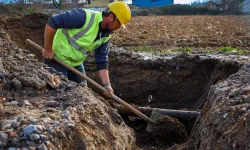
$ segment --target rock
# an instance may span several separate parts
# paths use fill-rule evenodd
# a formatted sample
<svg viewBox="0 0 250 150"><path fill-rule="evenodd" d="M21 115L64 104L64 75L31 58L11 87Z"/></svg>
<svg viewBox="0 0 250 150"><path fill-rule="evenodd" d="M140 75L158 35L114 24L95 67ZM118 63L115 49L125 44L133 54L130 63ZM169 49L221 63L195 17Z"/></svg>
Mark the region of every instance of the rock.
<svg viewBox="0 0 250 150"><path fill-rule="evenodd" d="M40 144L42 145L37 146L36 150L48 150L48 149L45 144Z"/></svg>
<svg viewBox="0 0 250 150"><path fill-rule="evenodd" d="M19 121L17 122L14 124L13 123L13 127L15 130L21 126L21 122Z"/></svg>
<svg viewBox="0 0 250 150"><path fill-rule="evenodd" d="M34 133L29 136L29 137L32 141L37 142L40 140L40 135L36 133Z"/></svg>
<svg viewBox="0 0 250 150"><path fill-rule="evenodd" d="M243 92L242 91L241 89L236 89L232 90L229 94L229 97L234 97L239 95Z"/></svg>
<svg viewBox="0 0 250 150"><path fill-rule="evenodd" d="M0 61L0 74L4 74L5 72L5 70L3 66L3 60L1 56Z"/></svg>
<svg viewBox="0 0 250 150"><path fill-rule="evenodd" d="M12 70L14 70L16 72L21 72L23 70L18 66L12 66Z"/></svg>
<svg viewBox="0 0 250 150"><path fill-rule="evenodd" d="M73 124L68 124L65 126L71 129L72 129L76 126Z"/></svg>
<svg viewBox="0 0 250 150"><path fill-rule="evenodd" d="M59 121L53 121L49 124L56 125L58 125L59 127L60 123Z"/></svg>
<svg viewBox="0 0 250 150"><path fill-rule="evenodd" d="M8 141L8 134L4 133L5 132L0 131L0 147L3 147L7 145Z"/></svg>
<svg viewBox="0 0 250 150"><path fill-rule="evenodd" d="M46 141L45 143L47 147L52 149L53 148L53 144L49 141Z"/></svg>
<svg viewBox="0 0 250 150"><path fill-rule="evenodd" d="M33 54L27 54L27 57L31 57L32 58L36 56Z"/></svg>
<svg viewBox="0 0 250 150"><path fill-rule="evenodd" d="M7 91L10 91L11 87L12 87L10 83L11 82L4 82L3 89Z"/></svg>
<svg viewBox="0 0 250 150"><path fill-rule="evenodd" d="M20 80L22 84L23 85L28 87L32 87L36 89L37 90L38 90L42 89L46 87L46 83L45 81L38 78L32 77L20 77Z"/></svg>
<svg viewBox="0 0 250 150"><path fill-rule="evenodd" d="M58 110L54 108L48 108L44 111L49 112L56 112Z"/></svg>
<svg viewBox="0 0 250 150"><path fill-rule="evenodd" d="M47 115L45 111L43 114L42 112L42 116L41 114L40 118L45 118Z"/></svg>
<svg viewBox="0 0 250 150"><path fill-rule="evenodd" d="M15 57L20 60L24 59L23 58L23 56L18 54L16 54ZM20 53L19 48L16 49L18 53L19 51Z"/></svg>
<svg viewBox="0 0 250 150"><path fill-rule="evenodd" d="M57 101L47 101L46 104L47 107L58 107L59 106L59 102Z"/></svg>
<svg viewBox="0 0 250 150"><path fill-rule="evenodd" d="M57 133L57 137L61 139L65 139L66 137L65 133L61 130L57 130L56 135Z"/></svg>
<svg viewBox="0 0 250 150"><path fill-rule="evenodd" d="M56 134L56 133L52 128L48 128L48 133L51 135L55 136Z"/></svg>
<svg viewBox="0 0 250 150"><path fill-rule="evenodd" d="M17 89L22 89L22 84L19 80L18 81L15 77L11 82L14 88Z"/></svg>
<svg viewBox="0 0 250 150"><path fill-rule="evenodd" d="M23 131L22 133L21 131L19 134L20 137L23 137L24 135Z"/></svg>
<svg viewBox="0 0 250 150"><path fill-rule="evenodd" d="M15 105L20 104L16 101L9 102L13 105Z"/></svg>
<svg viewBox="0 0 250 150"><path fill-rule="evenodd" d="M28 146L36 146L36 144L32 141L25 141L25 144Z"/></svg>
<svg viewBox="0 0 250 150"><path fill-rule="evenodd" d="M25 125L29 123L27 119L26 118L22 118L20 121L22 125Z"/></svg>
<svg viewBox="0 0 250 150"><path fill-rule="evenodd" d="M46 135L42 134L40 134L40 138L42 142L44 142L48 139Z"/></svg>
<svg viewBox="0 0 250 150"><path fill-rule="evenodd" d="M4 79L5 75L6 74L0 73L0 79Z"/></svg>
<svg viewBox="0 0 250 150"><path fill-rule="evenodd" d="M18 100L20 99L21 95L18 93L14 93L13 95L13 99Z"/></svg>
<svg viewBox="0 0 250 150"><path fill-rule="evenodd" d="M26 127L25 126L23 133L24 131L24 135L26 136L30 136L32 133L36 133L40 134L44 131L43 130L44 127L40 125L30 125Z"/></svg>
<svg viewBox="0 0 250 150"><path fill-rule="evenodd" d="M15 132L11 131L10 133L9 131L9 137L12 138L17 137L17 134Z"/></svg>
<svg viewBox="0 0 250 150"><path fill-rule="evenodd" d="M28 100L24 100L23 103L24 106L31 106L32 105Z"/></svg>
<svg viewBox="0 0 250 150"><path fill-rule="evenodd" d="M4 130L2 131L9 129L13 128L12 127L12 124L16 121L11 120L7 120L2 123L2 127L1 130Z"/></svg>
<svg viewBox="0 0 250 150"><path fill-rule="evenodd" d="M78 145L77 150L86 150L86 142L85 144L84 140L81 140Z"/></svg>
<svg viewBox="0 0 250 150"><path fill-rule="evenodd" d="M21 144L18 139L19 138L13 138L11 141L11 146L15 147L19 147Z"/></svg>

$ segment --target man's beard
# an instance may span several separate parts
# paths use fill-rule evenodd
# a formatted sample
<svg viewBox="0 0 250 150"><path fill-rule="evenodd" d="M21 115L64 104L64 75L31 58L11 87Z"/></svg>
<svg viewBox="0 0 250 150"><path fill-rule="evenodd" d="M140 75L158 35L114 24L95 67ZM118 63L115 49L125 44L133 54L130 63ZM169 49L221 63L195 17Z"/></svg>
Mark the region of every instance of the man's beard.
<svg viewBox="0 0 250 150"><path fill-rule="evenodd" d="M103 32L108 32L109 34L113 34L114 32L115 31L110 31L109 28L108 24L107 26L106 24L105 28L102 29Z"/></svg>

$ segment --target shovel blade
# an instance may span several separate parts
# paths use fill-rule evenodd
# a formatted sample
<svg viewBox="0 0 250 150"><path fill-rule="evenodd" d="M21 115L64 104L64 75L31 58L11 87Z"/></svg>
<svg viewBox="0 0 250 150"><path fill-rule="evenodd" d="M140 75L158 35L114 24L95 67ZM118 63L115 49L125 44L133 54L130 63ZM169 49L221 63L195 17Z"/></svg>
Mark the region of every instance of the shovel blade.
<svg viewBox="0 0 250 150"><path fill-rule="evenodd" d="M151 119L156 122L158 121L161 116L163 116L163 114L159 113L161 112L157 110L153 110L150 116L150 120ZM151 132L153 132L154 128L156 125L157 124L150 123L148 122L146 129L146 131Z"/></svg>

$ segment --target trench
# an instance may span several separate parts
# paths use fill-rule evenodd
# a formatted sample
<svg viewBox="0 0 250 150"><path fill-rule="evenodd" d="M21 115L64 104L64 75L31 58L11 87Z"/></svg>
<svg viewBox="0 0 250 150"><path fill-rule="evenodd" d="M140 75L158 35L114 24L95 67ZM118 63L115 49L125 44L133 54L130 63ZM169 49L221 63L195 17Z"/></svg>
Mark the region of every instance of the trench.
<svg viewBox="0 0 250 150"><path fill-rule="evenodd" d="M209 91L210 87L219 82L224 80L238 71L241 66L238 63L226 61L222 61L219 59L203 59L197 55L189 55L185 53L179 54L170 58L162 57L148 58L148 56L137 55L133 54L129 51L123 51L115 47L111 49L109 57L109 65L110 77L115 94L128 103L136 106L157 108L181 110L200 111L206 102L206 98ZM159 141L153 137L151 133L146 132L147 123L139 118L131 115L121 114L126 124L130 127L134 129L136 135L137 147L144 149L164 149L175 144L179 144L185 142L186 138L181 137L176 134L164 135L167 137L169 136L175 140L165 142ZM14 42L21 47L32 51L32 53L36 53L36 51L26 45L22 39L30 38L40 45L43 45L43 36L44 24L47 20L47 16L39 21L31 26L26 24L24 28L14 27L19 24L14 21L10 23L8 31ZM84 65L88 76L96 81L100 81L95 72L95 64L94 59L89 56ZM178 119L184 126L188 136L191 132L196 119ZM37 58L42 61L42 57L38 57L41 54L36 54ZM17 28L17 31L13 30Z"/></svg>
<svg viewBox="0 0 250 150"><path fill-rule="evenodd" d="M126 52L111 52L110 65L110 76L114 90L115 88L115 94L130 104L137 106L145 107L180 110L196 111L199 112L203 107L206 101L206 97L211 86L227 78L238 71L241 66L237 63L233 62L220 61L219 59L203 59L197 55L179 54L169 59L159 58L153 60L151 59L145 59L145 57L141 56L136 57ZM166 137L171 135L171 140L168 142L155 139L152 134L146 131L147 123L141 119L133 115L121 114L126 124L135 130L136 136L137 146L143 149L163 149L173 145L185 142L188 138L179 137L179 134L165 135ZM192 129L196 119L184 118L177 118L180 123L184 125L188 136ZM94 75L93 68L91 61L87 61L85 65L87 69L87 75L98 81L98 78ZM151 116L147 114L149 118Z"/></svg>

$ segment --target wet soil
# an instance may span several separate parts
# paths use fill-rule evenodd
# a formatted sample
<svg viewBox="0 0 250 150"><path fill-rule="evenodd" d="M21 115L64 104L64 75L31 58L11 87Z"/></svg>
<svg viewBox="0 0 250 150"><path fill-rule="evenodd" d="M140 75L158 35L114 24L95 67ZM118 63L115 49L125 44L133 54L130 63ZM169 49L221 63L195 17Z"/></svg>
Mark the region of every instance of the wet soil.
<svg viewBox="0 0 250 150"><path fill-rule="evenodd" d="M163 128L168 128L163 138L159 133L163 130L157 127L153 133L145 132L146 123L139 119L132 119L125 116L120 117L114 109L101 97L87 87L82 87L69 81L64 81L64 77L38 62L35 58L42 60L41 55L25 44L25 39L29 38L38 44L43 46L43 30L49 16L41 14L32 14L20 19L8 19L1 22L4 49L1 52L3 59L3 68L8 75L1 80L1 86L3 93L3 106L2 121L18 116L27 116L27 112L31 112L33 118L40 119L45 109L50 121L60 120L63 127L72 122L68 119L66 125L60 117L68 110L75 121L73 123L77 128L72 136L73 140L69 139L57 148L74 149L86 147L97 149L104 147L108 149L135 149L135 142L138 149L221 149L242 149L249 146L249 136L247 130L249 128L248 109L250 79L249 52L242 55L235 53L203 53L207 49L217 49L222 46L231 46L241 49L249 50L249 44L248 23L242 18L247 16L194 16L134 17L125 30L115 33L110 49L110 76L115 94L131 104L141 106L185 110L194 110L202 112L196 121L191 119L191 126L187 120L180 120L168 117L162 119L172 125ZM91 54L85 62L88 76L99 82L95 70L95 63ZM148 49L150 45L156 50L170 49L169 53L138 53L131 51L140 48ZM189 54L174 52L178 47L193 47L195 51ZM51 80L51 74L60 76L60 88L55 87L58 78ZM52 146L61 141L59 137L52 141ZM44 124L49 127L44 120L38 120L39 124ZM25 108L26 99L32 105ZM8 104L16 100L19 105ZM51 133L44 132L48 137ZM133 132L128 126L134 129ZM113 101L108 100L111 104Z"/></svg>

